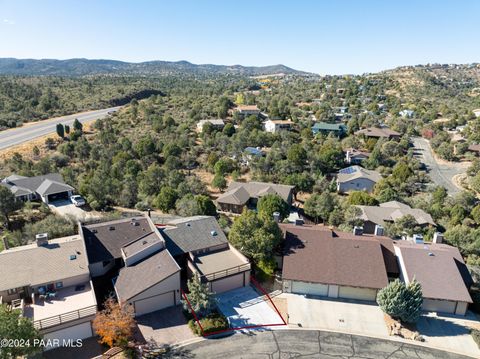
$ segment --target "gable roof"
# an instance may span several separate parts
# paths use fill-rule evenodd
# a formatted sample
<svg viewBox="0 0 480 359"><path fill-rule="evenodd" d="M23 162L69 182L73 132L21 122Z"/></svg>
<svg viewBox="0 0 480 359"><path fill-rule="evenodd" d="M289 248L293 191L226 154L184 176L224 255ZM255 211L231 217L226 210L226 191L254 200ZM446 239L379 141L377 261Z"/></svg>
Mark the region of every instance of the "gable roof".
<svg viewBox="0 0 480 359"><path fill-rule="evenodd" d="M257 105L240 105L236 107L236 110L241 111L260 111Z"/></svg>
<svg viewBox="0 0 480 359"><path fill-rule="evenodd" d="M168 251L165 249L131 266L121 268L118 276L114 284L116 292L121 302L127 301L174 274L180 271L180 268Z"/></svg>
<svg viewBox="0 0 480 359"><path fill-rule="evenodd" d="M267 194L276 193L283 199L288 202L291 194L294 188L294 186L279 184L250 181L245 183L233 181L230 184L226 192L222 195L218 197L217 202L241 205L245 204L250 198L259 198Z"/></svg>
<svg viewBox="0 0 480 359"><path fill-rule="evenodd" d="M193 216L170 221L166 227L158 227L166 243L167 248L173 256L218 246L222 246L228 244L227 239L223 231L214 217L208 216Z"/></svg>
<svg viewBox="0 0 480 359"><path fill-rule="evenodd" d="M318 122L313 125L312 130L315 131L337 131L342 132L346 130L346 126L343 124L335 124L323 122Z"/></svg>
<svg viewBox="0 0 480 359"><path fill-rule="evenodd" d="M382 177L380 173L376 171L370 170L365 169L357 165L354 165L340 170L337 176L337 182L342 183L347 182L355 179L364 178L376 183L382 179Z"/></svg>
<svg viewBox="0 0 480 359"><path fill-rule="evenodd" d="M89 263L94 263L118 258L122 258L121 248L128 244L146 236L155 236L162 239L155 227L147 217L137 217L85 225L81 227L87 250Z"/></svg>
<svg viewBox="0 0 480 359"><path fill-rule="evenodd" d="M368 128L362 129L356 132L355 131L355 135L364 135L368 137L381 137L386 138L402 136L401 135L400 133L395 131L388 128L370 127Z"/></svg>
<svg viewBox="0 0 480 359"><path fill-rule="evenodd" d="M47 245L39 246L35 243L23 246L13 248L0 252L0 287L0 291L27 286L31 286L57 282L72 277L84 274L89 274L88 262L84 243L81 237L77 235L68 237L49 240ZM76 257L70 260L71 255Z"/></svg>
<svg viewBox="0 0 480 359"><path fill-rule="evenodd" d="M472 300L467 287L472 284L472 279L460 254L457 248L443 244L417 244L410 241L395 241L395 250L398 256L403 275L407 283L413 281L414 277L421 285L424 298L467 302L471 304Z"/></svg>
<svg viewBox="0 0 480 359"><path fill-rule="evenodd" d="M65 183L62 176L57 173L51 173L49 174L32 177L25 177L16 175L12 175L4 179L2 183L11 189L14 194L18 196L33 193L35 192L43 196L62 192L74 190L73 187Z"/></svg>
<svg viewBox="0 0 480 359"><path fill-rule="evenodd" d="M359 217L366 221L370 221L377 224L384 224L384 222L394 222L402 217L409 215L413 216L419 225L429 224L435 226L432 216L421 209L412 208L407 205L397 201L384 202L378 206L370 206L358 205L357 207L361 209L362 213Z"/></svg>
<svg viewBox="0 0 480 359"><path fill-rule="evenodd" d="M318 283L378 289L385 287L388 283L387 275L381 247L378 241L370 238L348 238L336 237L331 230L319 227L287 225L281 224L280 226L285 235L285 241L283 267L282 275L284 279L295 280Z"/></svg>

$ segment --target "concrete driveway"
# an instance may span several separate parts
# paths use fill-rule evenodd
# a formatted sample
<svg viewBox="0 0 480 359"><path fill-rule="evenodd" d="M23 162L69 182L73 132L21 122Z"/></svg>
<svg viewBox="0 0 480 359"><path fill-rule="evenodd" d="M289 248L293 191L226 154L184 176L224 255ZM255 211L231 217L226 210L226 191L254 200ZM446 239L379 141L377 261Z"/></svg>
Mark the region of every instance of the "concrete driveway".
<svg viewBox="0 0 480 359"><path fill-rule="evenodd" d="M377 305L360 302L341 300L310 298L297 294L284 293L279 296L286 298L288 303L289 324L305 328L312 328L351 333L380 337L388 337L387 328L384 319L383 313Z"/></svg>
<svg viewBox="0 0 480 359"><path fill-rule="evenodd" d="M425 339L425 343L432 347L444 349L466 354L476 358L480 358L480 350L470 335L468 325L473 323L478 326L478 321L470 311L466 317L446 316L438 316L434 313L427 314L422 316L417 323L417 329Z"/></svg>
<svg viewBox="0 0 480 359"><path fill-rule="evenodd" d="M176 344L188 342L197 338L191 331L183 314L181 306L175 306L147 314L136 318L138 330L141 337L135 338L149 342L153 340L159 345L164 344Z"/></svg>
<svg viewBox="0 0 480 359"><path fill-rule="evenodd" d="M282 319L272 307L251 286L247 286L223 293L217 295L217 304L221 312L226 316L230 323L231 327L235 328L239 328L247 326L258 325L279 324L283 323Z"/></svg>
<svg viewBox="0 0 480 359"><path fill-rule="evenodd" d="M82 221L94 219L100 217L94 213L86 211L81 207L77 207L69 200L60 200L50 203L49 204L49 208L55 213L59 215L64 217L71 216L77 220Z"/></svg>

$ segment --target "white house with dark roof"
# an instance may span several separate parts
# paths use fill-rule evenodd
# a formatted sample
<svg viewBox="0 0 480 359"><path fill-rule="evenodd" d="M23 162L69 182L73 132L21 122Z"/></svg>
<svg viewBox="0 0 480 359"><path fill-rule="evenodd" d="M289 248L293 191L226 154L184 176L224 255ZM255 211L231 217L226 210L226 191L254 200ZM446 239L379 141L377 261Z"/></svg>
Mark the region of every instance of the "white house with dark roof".
<svg viewBox="0 0 480 359"><path fill-rule="evenodd" d="M90 277L86 250L84 242L80 235L49 240L44 236L38 237L37 242L32 244L13 248L0 252L0 301L20 311L23 316L32 319L34 326L38 329L45 339L83 339L93 336L91 323L97 311L97 304L94 290Z"/></svg>
<svg viewBox="0 0 480 359"><path fill-rule="evenodd" d="M361 191L372 192L374 187L376 183L382 179L382 177L380 173L376 171L370 170L365 169L357 165L355 165L343 169L338 172L337 177L337 191L340 193L346 193L352 191Z"/></svg>
<svg viewBox="0 0 480 359"><path fill-rule="evenodd" d="M15 196L16 199L23 201L27 201L39 199L47 204L53 201L61 199L68 199L73 195L74 189L73 187L65 183L62 176L57 173L52 173L50 174L32 177L27 177L16 175L12 175L3 179L0 184L10 189Z"/></svg>

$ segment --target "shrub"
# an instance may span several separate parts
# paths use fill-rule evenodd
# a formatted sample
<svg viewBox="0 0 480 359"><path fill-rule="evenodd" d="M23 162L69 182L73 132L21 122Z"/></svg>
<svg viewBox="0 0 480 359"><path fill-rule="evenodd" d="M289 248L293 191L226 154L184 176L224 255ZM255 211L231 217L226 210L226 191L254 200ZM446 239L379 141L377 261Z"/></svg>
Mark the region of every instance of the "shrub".
<svg viewBox="0 0 480 359"><path fill-rule="evenodd" d="M269 279L273 276L276 266L276 262L274 258L270 258L268 259L260 260L257 265L256 278L261 282L265 281Z"/></svg>
<svg viewBox="0 0 480 359"><path fill-rule="evenodd" d="M228 321L225 316L219 313L212 313L199 320L203 329L204 334L212 333L218 331L228 329L229 325ZM202 335L202 331L196 321L193 319L188 322L189 327L195 335Z"/></svg>
<svg viewBox="0 0 480 359"><path fill-rule="evenodd" d="M419 283L415 280L407 285L399 280L397 279L389 284L388 286L380 290L377 296L377 302L381 309L392 317L408 323L413 323L417 321L421 313L421 309L423 302L421 287Z"/></svg>

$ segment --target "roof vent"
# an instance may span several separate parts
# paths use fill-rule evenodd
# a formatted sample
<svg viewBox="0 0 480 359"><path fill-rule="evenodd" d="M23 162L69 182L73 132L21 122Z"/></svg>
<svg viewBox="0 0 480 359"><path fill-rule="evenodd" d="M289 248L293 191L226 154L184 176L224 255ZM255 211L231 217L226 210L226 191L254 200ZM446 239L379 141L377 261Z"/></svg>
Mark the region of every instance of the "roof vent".
<svg viewBox="0 0 480 359"><path fill-rule="evenodd" d="M142 243L144 245L146 245L148 243L145 239Z"/></svg>
<svg viewBox="0 0 480 359"><path fill-rule="evenodd" d="M214 230L213 230L210 232L212 236L216 236L217 234L218 233Z"/></svg>
<svg viewBox="0 0 480 359"><path fill-rule="evenodd" d="M74 260L78 257L75 255L70 255L69 258L70 260Z"/></svg>
<svg viewBox="0 0 480 359"><path fill-rule="evenodd" d="M186 224L187 227L190 227L191 225L188 221Z"/></svg>
<svg viewBox="0 0 480 359"><path fill-rule="evenodd" d="M110 226L109 229L111 231L115 230L115 227L114 226Z"/></svg>
<svg viewBox="0 0 480 359"><path fill-rule="evenodd" d="M93 233L98 233L97 229L93 229L92 232Z"/></svg>
<svg viewBox="0 0 480 359"><path fill-rule="evenodd" d="M428 256L433 257L431 256L435 256L434 253L430 252L429 251Z"/></svg>
<svg viewBox="0 0 480 359"><path fill-rule="evenodd" d="M44 246L48 244L48 234L46 233L40 233L35 236L36 240L37 246Z"/></svg>

